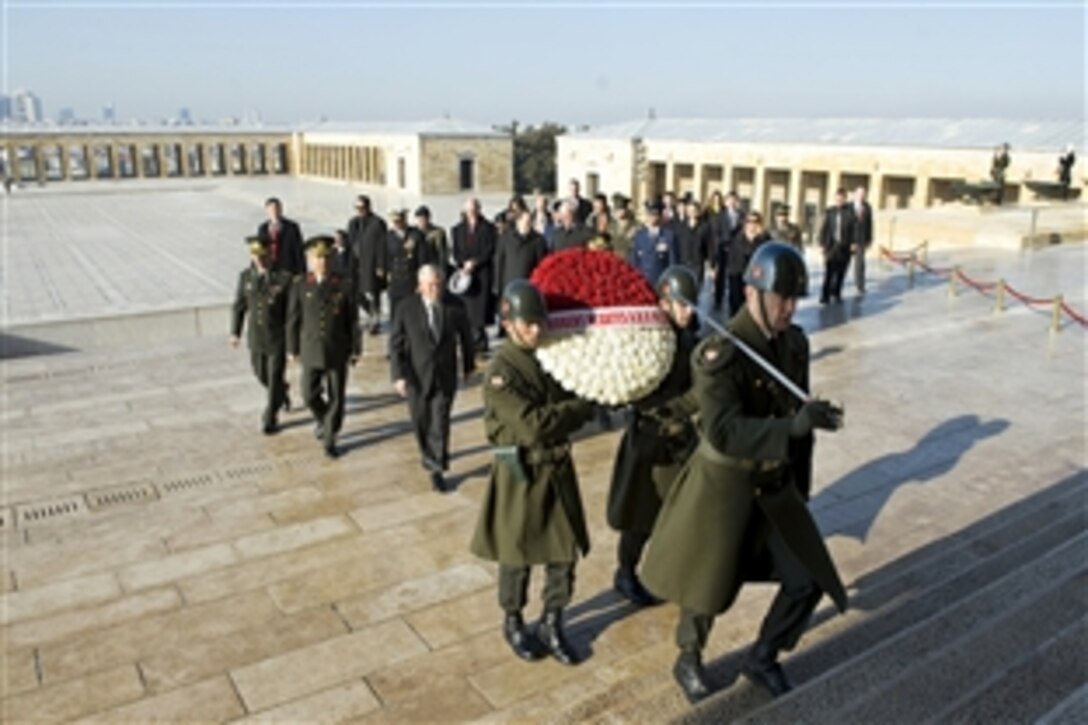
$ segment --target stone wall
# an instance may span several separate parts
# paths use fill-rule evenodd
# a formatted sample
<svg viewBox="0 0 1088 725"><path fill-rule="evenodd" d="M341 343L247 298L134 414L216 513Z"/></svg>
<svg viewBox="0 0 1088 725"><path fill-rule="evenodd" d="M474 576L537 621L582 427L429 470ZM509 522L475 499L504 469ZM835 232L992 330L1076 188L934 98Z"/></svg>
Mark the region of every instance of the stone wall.
<svg viewBox="0 0 1088 725"><path fill-rule="evenodd" d="M513 142L508 138L456 137L423 137L421 141L420 167L422 178L422 194L510 193L513 188ZM474 187L471 191L462 189L460 183L460 161L468 157L474 161Z"/></svg>

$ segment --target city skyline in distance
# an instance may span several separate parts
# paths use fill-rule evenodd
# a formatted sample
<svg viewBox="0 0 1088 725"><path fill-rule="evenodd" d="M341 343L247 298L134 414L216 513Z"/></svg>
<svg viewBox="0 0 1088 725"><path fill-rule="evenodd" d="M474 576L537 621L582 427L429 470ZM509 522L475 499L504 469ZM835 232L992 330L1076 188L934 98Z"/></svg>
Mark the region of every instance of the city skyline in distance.
<svg viewBox="0 0 1088 725"><path fill-rule="evenodd" d="M45 118L55 119L60 108L71 108L78 119L99 120L102 107L113 102L117 121L169 119L187 107L195 123L259 113L264 122L295 124L319 120L414 120L449 116L487 123L518 121L524 126L552 120L571 126L596 125L642 117L653 107L658 117L923 117L1084 118L1085 6L1055 3L1040 8L992 3L945 8L901 5L888 9L850 4L780 3L765 9L742 6L623 7L536 3L529 7L432 6L403 8L330 5L309 9L297 5L229 6L111 2L47 4L8 4L4 29L7 50L5 92L28 87L45 101Z"/></svg>

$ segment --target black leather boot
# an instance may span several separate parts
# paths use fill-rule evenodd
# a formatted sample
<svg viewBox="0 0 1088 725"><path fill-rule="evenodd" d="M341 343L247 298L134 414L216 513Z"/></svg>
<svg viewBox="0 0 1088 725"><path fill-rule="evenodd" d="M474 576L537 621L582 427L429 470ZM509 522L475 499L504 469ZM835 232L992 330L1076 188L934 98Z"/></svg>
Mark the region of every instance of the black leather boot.
<svg viewBox="0 0 1088 725"><path fill-rule="evenodd" d="M702 662L701 655L698 651L682 650L674 666L673 671L674 678L680 686L689 703L694 704L707 697L710 693L710 689L706 681L706 677Z"/></svg>
<svg viewBox="0 0 1088 725"><path fill-rule="evenodd" d="M537 638L546 650L557 660L566 665L574 665L578 663L578 658L566 639L562 624L562 610L550 610L545 612L537 626Z"/></svg>
<svg viewBox="0 0 1088 725"><path fill-rule="evenodd" d="M637 606L646 607L660 605L662 601L646 590L635 572L619 567L616 572L614 578L614 587L617 592Z"/></svg>
<svg viewBox="0 0 1088 725"><path fill-rule="evenodd" d="M750 681L766 690L775 698L782 696L793 689L783 669L777 661L777 652L762 643L757 643L746 655L741 666L741 671Z"/></svg>
<svg viewBox="0 0 1088 725"><path fill-rule="evenodd" d="M503 624L503 636L515 654L520 658L527 661L533 661L541 659L545 654L535 635L529 630L525 628L521 612L507 612Z"/></svg>

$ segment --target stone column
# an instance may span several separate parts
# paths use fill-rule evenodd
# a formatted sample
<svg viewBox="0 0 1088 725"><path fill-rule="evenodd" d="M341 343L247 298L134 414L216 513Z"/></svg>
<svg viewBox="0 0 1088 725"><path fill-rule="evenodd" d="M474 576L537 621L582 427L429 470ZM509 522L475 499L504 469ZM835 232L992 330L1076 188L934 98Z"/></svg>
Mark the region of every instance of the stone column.
<svg viewBox="0 0 1088 725"><path fill-rule="evenodd" d="M827 186L825 194L825 207L830 207L834 202L834 197L836 192L841 185L841 169L829 169L827 173Z"/></svg>
<svg viewBox="0 0 1088 725"><path fill-rule="evenodd" d="M795 167L789 170L787 197L787 202L790 208L790 212L789 221L799 225L802 218L802 179L803 171L800 167Z"/></svg>
<svg viewBox="0 0 1088 725"><path fill-rule="evenodd" d="M761 160L758 160L754 166L753 179L752 204L753 210L758 211L765 219L766 225L766 188L765 181L766 169L762 164Z"/></svg>
<svg viewBox="0 0 1088 725"><path fill-rule="evenodd" d="M930 177L925 174L919 174L915 179L914 193L909 204L909 209L922 209L929 206L929 195Z"/></svg>
<svg viewBox="0 0 1088 725"><path fill-rule="evenodd" d="M21 181L21 171L17 154L17 148L11 144L5 144L4 174L16 181Z"/></svg>
<svg viewBox="0 0 1088 725"><path fill-rule="evenodd" d="M109 178L115 180L120 177L118 165L118 156L115 142L108 142L105 147L107 157L109 166Z"/></svg>
<svg viewBox="0 0 1088 725"><path fill-rule="evenodd" d="M191 178L192 172L190 158L190 148L189 144L184 142L178 143L179 167L181 175L185 178Z"/></svg>
<svg viewBox="0 0 1088 725"><path fill-rule="evenodd" d="M92 144L87 144L82 147L85 166L88 180L98 180L97 158L95 152L95 146Z"/></svg>
<svg viewBox="0 0 1088 725"><path fill-rule="evenodd" d="M693 165L693 195L701 204L705 204L705 191L703 187L704 171L704 166L701 162L697 161Z"/></svg>
<svg viewBox="0 0 1088 725"><path fill-rule="evenodd" d="M57 145L61 179L63 181L67 181L71 179L69 170L70 168L70 149L68 145L63 143Z"/></svg>
<svg viewBox="0 0 1088 725"><path fill-rule="evenodd" d="M44 183L45 179L45 162L43 148L43 146L40 142L33 145L33 151L35 167L35 179L40 183Z"/></svg>
<svg viewBox="0 0 1088 725"><path fill-rule="evenodd" d="M666 184L666 188L658 191L663 194L666 191L675 191L676 187L675 164L672 160L666 160L666 171L665 176Z"/></svg>
<svg viewBox="0 0 1088 725"><path fill-rule="evenodd" d="M874 171L870 176L868 192L868 200L874 211L884 208L883 180L883 176L880 172Z"/></svg>

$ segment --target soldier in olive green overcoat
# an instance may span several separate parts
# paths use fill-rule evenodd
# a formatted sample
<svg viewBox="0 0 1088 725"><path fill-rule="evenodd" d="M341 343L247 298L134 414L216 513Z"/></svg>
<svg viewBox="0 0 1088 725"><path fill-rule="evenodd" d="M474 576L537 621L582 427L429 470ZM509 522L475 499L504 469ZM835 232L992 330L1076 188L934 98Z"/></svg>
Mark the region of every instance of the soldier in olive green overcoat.
<svg viewBox="0 0 1088 725"><path fill-rule="evenodd" d="M609 525L621 533L618 548L618 566L614 579L614 588L635 605L648 606L661 602L645 590L635 571L665 496L693 449L696 437L692 416L699 408L692 392L691 354L696 342L695 309L687 303L697 299L698 287L694 274L686 267L676 265L666 270L657 284L661 307L667 314L676 337L676 350L670 370L654 392L632 405L633 414L618 448L608 497L607 516Z"/></svg>
<svg viewBox="0 0 1088 725"><path fill-rule="evenodd" d="M245 239L251 255L251 265L240 273L232 314L230 343L233 348L238 346L246 316L248 315L247 345L251 356L251 363L255 376L266 390L267 402L262 419L262 430L267 436L278 432L277 415L281 408L287 407L286 360L286 342L285 335L288 301L292 276L287 270L270 270L269 239L251 235Z"/></svg>
<svg viewBox="0 0 1088 725"><path fill-rule="evenodd" d="M327 456L333 459L339 455L335 440L343 422L348 364L354 365L361 354L361 335L358 323L358 310L356 293L350 281L329 273L327 259L333 244L332 236L318 236L306 241L307 262L310 268L308 274L296 277L292 286L288 312L287 341L288 351L292 359L302 359L302 396L315 418L315 436L322 442ZM328 400L323 393L323 388L328 390Z"/></svg>
<svg viewBox="0 0 1088 725"><path fill-rule="evenodd" d="M485 428L489 442L495 446L495 460L471 545L473 554L499 563L499 603L505 614L503 634L516 654L526 660L538 659L546 650L564 664L574 664L577 658L566 641L562 626L562 611L571 602L575 562L580 552L584 556L589 550L588 533L571 452L570 436L590 419L596 407L565 392L540 366L534 352L547 317L544 301L538 290L525 280L515 280L504 289L499 312L508 337L488 367L484 381ZM544 612L535 633L525 627L521 612L527 601L530 566L545 565Z"/></svg>
<svg viewBox="0 0 1088 725"><path fill-rule="evenodd" d="M814 399L802 404L724 336L714 336L698 344L692 358L695 394L699 404L699 446L673 485L656 521L642 571L643 580L651 592L682 606L676 639L681 651L673 673L689 700L695 701L709 694L700 657L715 616L729 609L744 581L778 581L782 585L764 620L756 643L742 662L742 673L776 697L791 688L777 660L778 652L794 648L824 592L843 610L847 605L843 586L806 503L810 491L813 429L837 429L841 412L826 402ZM746 272L745 305L728 325L731 332L803 390L808 384L809 349L805 333L791 322L797 299L808 288L804 261L794 248L772 241L757 249Z"/></svg>

